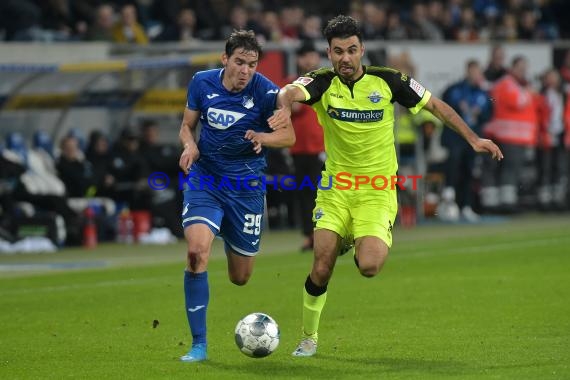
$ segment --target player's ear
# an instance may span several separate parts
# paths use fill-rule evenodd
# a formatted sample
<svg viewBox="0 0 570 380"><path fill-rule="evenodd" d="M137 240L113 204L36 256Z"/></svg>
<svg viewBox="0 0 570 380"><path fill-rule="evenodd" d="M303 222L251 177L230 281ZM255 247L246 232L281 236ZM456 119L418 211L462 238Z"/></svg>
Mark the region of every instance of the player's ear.
<svg viewBox="0 0 570 380"><path fill-rule="evenodd" d="M223 67L226 67L228 59L228 57L226 53L223 53L221 57L221 60Z"/></svg>
<svg viewBox="0 0 570 380"><path fill-rule="evenodd" d="M330 46L328 47L327 48L327 55L329 60L331 60L331 50Z"/></svg>
<svg viewBox="0 0 570 380"><path fill-rule="evenodd" d="M362 42L361 49L361 57L363 57L365 51L365 47L363 43Z"/></svg>

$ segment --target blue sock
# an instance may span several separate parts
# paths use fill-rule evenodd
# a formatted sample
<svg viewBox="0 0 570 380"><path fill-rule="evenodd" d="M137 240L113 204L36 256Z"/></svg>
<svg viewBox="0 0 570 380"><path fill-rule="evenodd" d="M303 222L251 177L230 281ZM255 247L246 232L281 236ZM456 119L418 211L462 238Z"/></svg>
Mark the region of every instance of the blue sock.
<svg viewBox="0 0 570 380"><path fill-rule="evenodd" d="M209 291L207 271L200 273L192 273L185 270L184 281L185 303L187 316L190 328L193 338L192 344L206 343L206 315L209 298Z"/></svg>

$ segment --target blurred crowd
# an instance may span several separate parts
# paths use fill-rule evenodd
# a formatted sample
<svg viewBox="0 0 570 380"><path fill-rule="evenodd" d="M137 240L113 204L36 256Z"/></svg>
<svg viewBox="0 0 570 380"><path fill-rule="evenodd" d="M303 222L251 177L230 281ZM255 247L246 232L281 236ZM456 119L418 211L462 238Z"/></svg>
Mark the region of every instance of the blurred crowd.
<svg viewBox="0 0 570 380"><path fill-rule="evenodd" d="M168 228L173 236L183 237L180 222L181 192L176 190L179 152L178 145L159 142L159 124L152 120L144 120L137 130L131 127L123 128L115 141L99 131L94 131L86 138L81 129L72 129L55 144L47 132L38 129L33 135L32 141L26 141L20 132L8 133L0 145L0 238L9 241L15 239L21 224L41 224L43 216L48 224L57 216L63 219L61 223L66 235L58 242L73 245L82 244L87 217L93 217L98 227L97 232L99 240L132 240L135 231L128 231L129 236L119 236L121 228L120 223L123 217L128 217L132 224L136 212L148 215L146 232L153 227ZM172 182L163 191L154 191L149 185L149 174L159 172L170 177Z"/></svg>
<svg viewBox="0 0 570 380"><path fill-rule="evenodd" d="M505 157L499 164L486 155L476 155L468 144L456 133L442 126L439 121L425 110L414 116L402 110L397 123L402 168L409 164L417 164L418 152L418 137L427 164L425 213L449 221L465 220L471 222L479 221L479 213L508 214L530 210L553 211L568 211L570 204L569 177L570 171L570 50L566 51L560 67L547 69L536 80L529 75L530 69L528 59L523 55L514 56L507 62L504 47L495 44L491 49L489 62L480 62L475 58L466 62L463 78L447 87L440 95L466 122L480 136L492 139L501 147ZM391 65L413 74L414 63L405 55L393 57ZM430 183L439 185L430 189Z"/></svg>
<svg viewBox="0 0 570 380"><path fill-rule="evenodd" d="M369 1L365 0L305 2L273 0L268 1L252 0L233 1L221 0L3 0L0 4L0 39L8 41L103 41L140 44L169 41L224 40L233 29L252 29L264 40L278 42L289 39L321 38L321 28L328 19L341 13L349 14L361 22L363 34L366 40L505 41L551 40L570 37L570 27L564 18L570 9L568 2L551 0L405 0Z"/></svg>

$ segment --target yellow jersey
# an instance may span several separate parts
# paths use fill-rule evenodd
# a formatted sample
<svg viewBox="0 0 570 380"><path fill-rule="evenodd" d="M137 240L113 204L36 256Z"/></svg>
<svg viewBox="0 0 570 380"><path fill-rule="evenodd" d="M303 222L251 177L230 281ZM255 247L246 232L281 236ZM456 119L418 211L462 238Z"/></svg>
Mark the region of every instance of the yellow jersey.
<svg viewBox="0 0 570 380"><path fill-rule="evenodd" d="M326 171L333 174L347 172L353 175L375 175L390 176L395 175L398 167L394 141L394 102L398 102L415 114L422 109L431 97L431 93L415 80L407 75L391 68L371 66L363 66L363 75L354 82L346 83L330 68L323 68L304 75L292 83L305 93L305 103L311 105L317 113L318 120L324 130L325 151L327 152Z"/></svg>

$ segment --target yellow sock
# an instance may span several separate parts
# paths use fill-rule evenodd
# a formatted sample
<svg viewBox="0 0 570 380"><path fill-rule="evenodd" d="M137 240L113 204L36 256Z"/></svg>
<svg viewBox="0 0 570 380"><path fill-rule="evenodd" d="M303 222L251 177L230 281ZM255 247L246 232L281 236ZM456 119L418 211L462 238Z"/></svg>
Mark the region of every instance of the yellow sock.
<svg viewBox="0 0 570 380"><path fill-rule="evenodd" d="M327 296L327 292L326 292L319 296L313 296L307 293L306 289L304 287L303 292L303 334L312 338L316 341L318 336L318 330L320 318L321 313L326 301Z"/></svg>

